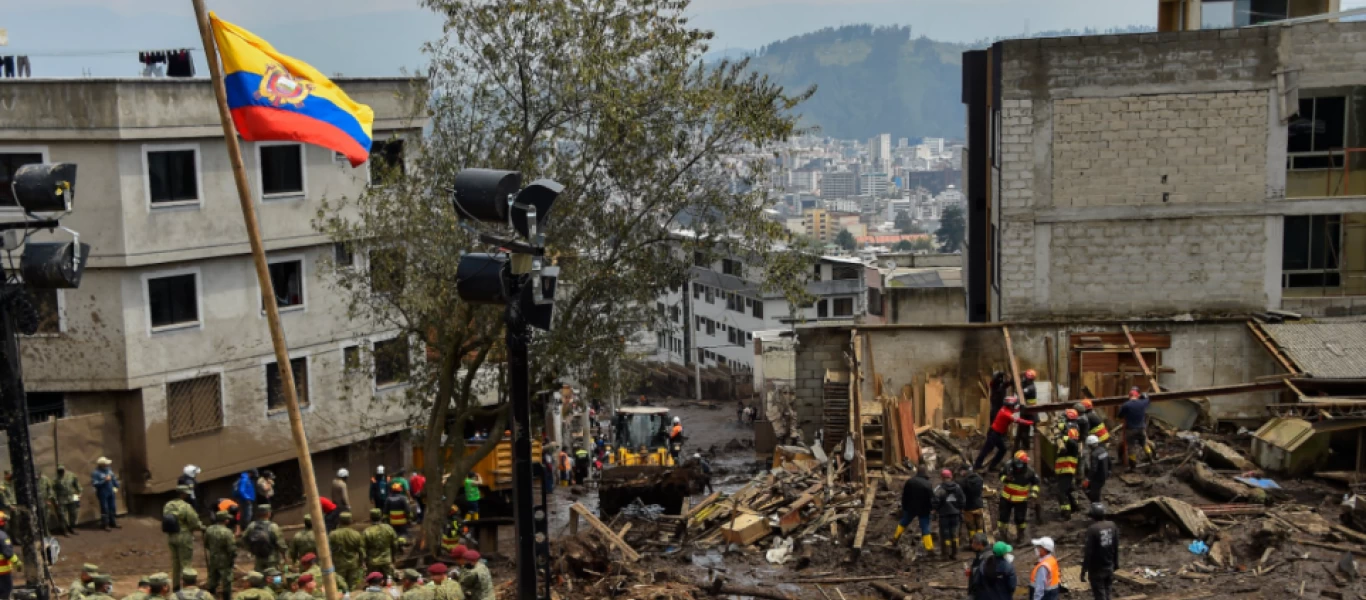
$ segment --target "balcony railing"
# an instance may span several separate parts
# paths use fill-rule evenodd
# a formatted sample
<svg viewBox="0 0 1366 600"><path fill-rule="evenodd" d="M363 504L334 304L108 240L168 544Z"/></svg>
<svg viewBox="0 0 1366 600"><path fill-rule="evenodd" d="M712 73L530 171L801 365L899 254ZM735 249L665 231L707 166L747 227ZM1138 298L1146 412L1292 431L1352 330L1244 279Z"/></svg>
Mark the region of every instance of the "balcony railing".
<svg viewBox="0 0 1366 600"><path fill-rule="evenodd" d="M1286 198L1366 196L1366 148L1344 148L1321 152L1293 153L1287 156Z"/></svg>

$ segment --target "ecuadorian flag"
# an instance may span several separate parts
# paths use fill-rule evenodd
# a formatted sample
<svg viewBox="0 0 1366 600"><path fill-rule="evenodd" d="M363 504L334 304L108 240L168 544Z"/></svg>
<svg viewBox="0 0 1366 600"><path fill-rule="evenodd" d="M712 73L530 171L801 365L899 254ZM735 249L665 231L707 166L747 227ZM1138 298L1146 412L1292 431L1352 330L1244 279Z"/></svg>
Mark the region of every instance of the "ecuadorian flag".
<svg viewBox="0 0 1366 600"><path fill-rule="evenodd" d="M346 155L353 167L368 161L372 139L373 110L368 106L354 102L334 83L308 64L278 52L269 43L239 27L221 20L211 13L210 20L222 63L228 102L236 128L243 139L250 141L297 141L327 148Z"/></svg>

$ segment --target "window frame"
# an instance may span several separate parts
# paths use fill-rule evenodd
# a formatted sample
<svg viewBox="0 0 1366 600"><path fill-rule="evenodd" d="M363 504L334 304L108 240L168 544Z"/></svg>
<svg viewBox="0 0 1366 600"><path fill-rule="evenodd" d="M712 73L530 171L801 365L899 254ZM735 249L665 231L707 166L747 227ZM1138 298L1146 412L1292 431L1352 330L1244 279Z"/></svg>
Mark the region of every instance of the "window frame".
<svg viewBox="0 0 1366 600"><path fill-rule="evenodd" d="M166 409L168 442L173 443L221 431L228 426L228 413L226 409L226 375L223 368L219 366L213 366L177 374L167 378L162 387ZM170 424L170 384L208 377L217 376L219 386L219 410L221 418L218 428L196 432L178 437L172 435Z"/></svg>
<svg viewBox="0 0 1366 600"><path fill-rule="evenodd" d="M44 332L40 331L30 335L26 335L20 334L21 337L36 338L48 338L59 337L67 332L67 324L65 312L64 289L54 289L50 290L56 295L57 332ZM34 290L29 290L31 296ZM34 303L36 310L37 306L36 300Z"/></svg>
<svg viewBox="0 0 1366 600"><path fill-rule="evenodd" d="M1314 137L1318 134L1311 131L1309 144L1311 149L1306 151L1290 151L1289 146L1290 142L1289 129L1293 120L1287 124L1286 153L1286 170L1293 172L1322 171L1334 171L1342 169L1347 159L1341 149L1314 150ZM1351 119L1352 113L1352 93L1350 89L1338 92L1338 88L1315 90L1307 95L1302 91L1300 101L1310 101L1314 112L1310 115L1299 114L1297 119L1308 119L1312 123L1317 121L1319 99L1341 98L1343 102L1342 129L1341 134L1343 142L1342 146L1346 147L1347 139L1352 127ZM1327 158L1328 166L1314 166L1296 167L1297 158Z"/></svg>
<svg viewBox="0 0 1366 600"><path fill-rule="evenodd" d="M1280 275L1282 290L1317 289L1336 289L1344 287L1343 270L1343 246L1346 239L1345 213L1324 213L1326 214L1290 215L1282 216L1282 239ZM1311 268L1301 269L1287 269L1285 265L1286 255L1284 248L1286 238L1285 226L1290 218L1302 217L1309 220L1309 235L1307 239L1308 247L1306 251ZM1336 219L1337 236L1331 247L1336 255L1337 261L1335 267L1312 268L1314 241L1314 218ZM1330 275L1336 275L1338 279L1335 285L1322 284L1290 286L1290 277L1297 275L1320 275L1325 278Z"/></svg>
<svg viewBox="0 0 1366 600"><path fill-rule="evenodd" d="M362 340L349 340L340 343L338 347L339 349L340 363L342 377L349 377L360 373L363 369L365 365L365 358L362 349ZM356 351L356 364L354 366L348 364L347 353L352 350Z"/></svg>
<svg viewBox="0 0 1366 600"><path fill-rule="evenodd" d="M316 404L312 401L313 381L313 371L310 358L312 354L308 351L291 352L288 357L291 364L296 360L304 360L304 390L307 398L298 398L300 412L310 412ZM278 364L273 354L261 359L261 376L265 386L264 410L267 418L277 417L287 413L287 404L282 400L283 406L271 410L269 403L269 366ZM296 387L300 384L296 379Z"/></svg>
<svg viewBox="0 0 1366 600"><path fill-rule="evenodd" d="M264 141L255 143L256 171L256 189L258 199L263 203L281 201L297 200L307 197L308 183L308 169L307 144L291 141ZM298 146L300 150L300 191L294 191L266 194L264 190L264 162L262 158L262 149L270 147L278 147L280 146Z"/></svg>
<svg viewBox="0 0 1366 600"><path fill-rule="evenodd" d="M47 163L51 162L49 151L49 147L44 145L0 145L0 154L39 154L41 157L40 163ZM0 204L0 214L23 214L23 208L17 204L17 198L14 206Z"/></svg>
<svg viewBox="0 0 1366 600"><path fill-rule="evenodd" d="M197 209L202 208L204 200L203 169L203 153L200 143L177 143L175 144L142 144L141 149L143 186L145 206L148 212L192 208ZM176 152L185 150L193 151L194 155L195 172L196 198L191 200L181 200L161 202L153 202L152 195L150 169L150 153L157 152Z"/></svg>
<svg viewBox="0 0 1366 600"><path fill-rule="evenodd" d="M333 242L332 258L335 269L352 269L357 267L357 254L354 247L351 247L350 242ZM342 264L339 259L339 254L343 252L348 256L349 260L346 264Z"/></svg>
<svg viewBox="0 0 1366 600"><path fill-rule="evenodd" d="M832 299L830 306L830 315L835 318L849 317L853 317L855 313L856 305L854 297L837 297ZM847 302L849 311L842 315L839 309L842 302Z"/></svg>
<svg viewBox="0 0 1366 600"><path fill-rule="evenodd" d="M379 354L378 345L405 337L403 333L396 333L391 335L374 337L370 338L371 359L374 369L370 378L373 389L376 393L404 387L410 385L413 353L412 342L408 339L408 375L405 379L381 384L377 379L379 372Z"/></svg>
<svg viewBox="0 0 1366 600"><path fill-rule="evenodd" d="M384 187L382 183L378 183L374 180L373 165L375 154L375 146L378 144L387 144L395 142L402 145L399 158L400 172L406 175L406 159L404 155L407 149L406 138L399 136L393 136L384 139L372 138L372 144L368 153L370 158L365 162L366 172L366 186L369 188L380 188ZM344 156L342 160L347 160Z"/></svg>
<svg viewBox="0 0 1366 600"><path fill-rule="evenodd" d="M280 305L277 297L277 310L281 313L301 311L306 311L308 306L306 255L302 254L290 254L267 258L268 268L272 265L289 262L299 262L299 268L301 288L300 292L301 300L300 304L287 306ZM256 280L256 287L258 302L262 303L258 317L264 317L265 311L259 280Z"/></svg>
<svg viewBox="0 0 1366 600"><path fill-rule="evenodd" d="M204 330L204 318L203 302L204 292L202 271L199 266L176 269L163 270L141 273L141 279L147 332L149 336L181 330ZM150 280L176 277L186 275L193 275L195 279L196 320L179 323L158 326L154 326L152 320L150 285Z"/></svg>

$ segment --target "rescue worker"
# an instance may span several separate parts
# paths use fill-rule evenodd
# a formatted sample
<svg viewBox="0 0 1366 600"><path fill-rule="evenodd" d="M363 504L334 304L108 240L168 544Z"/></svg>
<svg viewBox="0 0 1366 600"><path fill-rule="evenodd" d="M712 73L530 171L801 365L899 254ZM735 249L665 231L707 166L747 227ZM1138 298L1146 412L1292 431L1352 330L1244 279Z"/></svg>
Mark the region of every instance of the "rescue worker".
<svg viewBox="0 0 1366 600"><path fill-rule="evenodd" d="M256 509L255 520L243 531L240 542L241 547L254 557L254 570L261 573L271 568L277 568L287 553L286 541L279 526L271 521L272 507L268 504L261 504Z"/></svg>
<svg viewBox="0 0 1366 600"><path fill-rule="evenodd" d="M57 465L55 491L59 508L57 512L58 522L61 528L69 535L77 534L75 529L78 519L82 488L76 475L66 470L63 465Z"/></svg>
<svg viewBox="0 0 1366 600"><path fill-rule="evenodd" d="M561 448L557 456L557 469L561 486L569 486L572 479L572 459L565 448Z"/></svg>
<svg viewBox="0 0 1366 600"><path fill-rule="evenodd" d="M1103 416L1094 410L1092 400L1086 399L1081 401L1082 411L1079 411L1089 424L1088 434L1096 436L1101 444L1107 444L1110 438L1110 435L1106 426Z"/></svg>
<svg viewBox="0 0 1366 600"><path fill-rule="evenodd" d="M199 492L197 477L203 471L198 467L191 464L184 467L181 474L177 480L177 486L190 486L191 492L189 502L196 512L198 512L203 509Z"/></svg>
<svg viewBox="0 0 1366 600"><path fill-rule="evenodd" d="M1146 456L1149 463L1155 460L1153 449L1149 442L1146 430L1147 426L1147 412L1151 402L1146 393L1141 393L1137 387L1133 387L1129 392L1129 398L1119 409L1118 416L1124 423L1122 454L1129 469L1137 468L1140 456Z"/></svg>
<svg viewBox="0 0 1366 600"><path fill-rule="evenodd" d="M426 488L427 478L422 473L415 469L410 472L409 484L410 482L410 494L414 501L415 510L418 522L421 523L425 517L426 510L424 492Z"/></svg>
<svg viewBox="0 0 1366 600"><path fill-rule="evenodd" d="M481 477L476 473L467 473L464 484L465 515L468 520L479 520L479 505L481 498L481 494L480 485L483 483Z"/></svg>
<svg viewBox="0 0 1366 600"><path fill-rule="evenodd" d="M459 584L464 592L466 600L497 600L491 574L477 551L467 550L460 561L461 567L461 572Z"/></svg>
<svg viewBox="0 0 1366 600"><path fill-rule="evenodd" d="M207 591L222 600L232 597L233 569L237 551L237 543L230 525L234 520L229 512L221 510L215 513L215 522L204 532L203 539L208 568Z"/></svg>
<svg viewBox="0 0 1366 600"><path fill-rule="evenodd" d="M904 484L901 501L902 510L899 524L892 539L892 544L896 543L913 520L918 520L923 547L927 551L933 551L933 541L930 531L931 517L934 506L934 490L923 467L917 469L915 475Z"/></svg>
<svg viewBox="0 0 1366 600"><path fill-rule="evenodd" d="M383 573L387 578L393 575L392 565L394 556L398 554L398 547L399 537L394 528L384 522L383 514L377 509L371 509L370 514L371 525L364 530L362 534L365 544L367 571Z"/></svg>
<svg viewBox="0 0 1366 600"><path fill-rule="evenodd" d="M426 587L430 588L434 600L466 600L462 587L454 578L448 577L448 568L444 563L438 562L428 566L427 572L430 580ZM463 550L458 553L453 552L452 556L458 564L463 558Z"/></svg>
<svg viewBox="0 0 1366 600"><path fill-rule="evenodd" d="M372 503L372 507L383 509L387 496L388 484L389 480L385 473L385 467L382 465L376 467L376 473L372 478L370 483L369 492L370 499Z"/></svg>
<svg viewBox="0 0 1366 600"><path fill-rule="evenodd" d="M988 468L989 471L995 471L1000 462L1007 454L1006 440L1011 424L1033 425L1033 421L1022 419L1019 415L1020 408L1018 398L1012 396L1005 398L1003 406L997 413L987 433L986 441L973 463L973 470L981 470L988 453L996 451Z"/></svg>
<svg viewBox="0 0 1366 600"><path fill-rule="evenodd" d="M1035 549L1038 561L1031 571L1030 580L1030 600L1058 600L1060 592L1060 572L1058 562L1055 556L1055 545L1051 536L1032 540Z"/></svg>
<svg viewBox="0 0 1366 600"><path fill-rule="evenodd" d="M1020 541L1026 539L1027 517L1030 499L1037 498L1039 491L1039 478L1029 466L1029 455L1023 451L1017 451L1013 459L1007 466L1000 479L1002 484L998 519L999 539L1008 539L1008 526L1013 522L1017 529L1015 540Z"/></svg>
<svg viewBox="0 0 1366 600"><path fill-rule="evenodd" d="M1021 382L1022 388L1019 392L1024 401L1024 407L1035 407L1038 403L1035 383L1036 373L1032 368L1022 373ZM1034 425L1018 425L1016 429L1015 446L1016 450L1028 449L1032 447L1034 431Z"/></svg>
<svg viewBox="0 0 1366 600"><path fill-rule="evenodd" d="M458 507L453 504L449 510L446 524L443 526L441 542L442 554L449 555L460 543L461 536L468 531L460 518L460 512Z"/></svg>
<svg viewBox="0 0 1366 600"><path fill-rule="evenodd" d="M388 523L398 535L406 535L411 516L411 510L401 484L393 483L384 507L384 513L388 518Z"/></svg>
<svg viewBox="0 0 1366 600"><path fill-rule="evenodd" d="M675 416L672 421L672 425L669 430L669 451L674 461L674 464L677 464L683 441L683 430L680 418Z"/></svg>
<svg viewBox="0 0 1366 600"><path fill-rule="evenodd" d="M577 447L574 452L575 460L574 467L574 478L576 484L583 484L587 479L591 462L590 459L590 453L584 447Z"/></svg>
<svg viewBox="0 0 1366 600"><path fill-rule="evenodd" d="M246 580L248 584L248 588L237 593L232 600L276 600L273 592L266 588L265 578L262 572L252 571L246 574Z"/></svg>
<svg viewBox="0 0 1366 600"><path fill-rule="evenodd" d="M1093 522L1086 532L1082 560L1081 581L1085 583L1089 579L1094 600L1110 600L1113 586L1114 574L1119 568L1119 531L1117 525L1106 518L1106 507L1101 503L1095 503L1090 506L1089 515Z"/></svg>
<svg viewBox="0 0 1366 600"><path fill-rule="evenodd" d="M113 528L119 528L116 518L115 498L119 488L118 479L111 469L112 461L105 457L99 457L96 462L98 466L91 476L92 486L95 490L100 506L102 527L106 530Z"/></svg>
<svg viewBox="0 0 1366 600"><path fill-rule="evenodd" d="M91 592L84 597L88 600L113 600L112 593L112 576L105 574L98 574L93 577Z"/></svg>
<svg viewBox="0 0 1366 600"><path fill-rule="evenodd" d="M1017 586L1017 578L1013 564L1012 547L1003 541L997 541L990 549L990 556L985 558L973 572L969 585L973 600L1012 600Z"/></svg>
<svg viewBox="0 0 1366 600"><path fill-rule="evenodd" d="M1109 477L1111 469L1110 459L1107 449L1096 436L1092 435L1086 438L1089 455L1083 486L1086 495L1091 502L1100 502L1102 490Z"/></svg>
<svg viewBox="0 0 1366 600"><path fill-rule="evenodd" d="M1081 454L1081 434L1078 422L1079 414L1073 409L1067 409L1055 446L1056 450L1054 470L1057 499L1062 520L1069 520L1073 511L1072 501L1075 481Z"/></svg>
<svg viewBox="0 0 1366 600"><path fill-rule="evenodd" d="M959 484L954 481L952 471L946 468L941 471L941 484L934 489L933 506L938 515L940 540L943 547L943 557L947 560L955 559L958 551L959 531L962 514L962 508L966 503L965 494Z"/></svg>
<svg viewBox="0 0 1366 600"><path fill-rule="evenodd" d="M1008 396L1011 385L1005 373L1001 371L995 371L991 379L989 397L990 405L989 422L994 421L997 413L1004 404L1004 400Z"/></svg>
<svg viewBox="0 0 1366 600"><path fill-rule="evenodd" d="M193 489L183 485L177 487L178 497L166 503L163 509L163 532L168 533L168 544L172 564L169 578L172 591L178 591L181 586L182 570L192 564L194 541L194 532L204 530L198 514L188 501Z"/></svg>
<svg viewBox="0 0 1366 600"><path fill-rule="evenodd" d="M38 485L38 500L46 507L48 515L59 512L59 507L57 503L57 499L53 480L45 474L39 472Z"/></svg>
<svg viewBox="0 0 1366 600"><path fill-rule="evenodd" d="M13 487L12 474L10 471L5 471L3 481L0 481L0 509L9 510L13 509L16 505L16 500L15 491Z"/></svg>
<svg viewBox="0 0 1366 600"><path fill-rule="evenodd" d="M965 570L965 574L968 584L969 599L976 599L978 590L974 587L974 583L973 573L979 569L982 564L992 556L991 549L988 547L989 541L987 537L984 533L971 536L969 544L973 559L969 565Z"/></svg>
<svg viewBox="0 0 1366 600"><path fill-rule="evenodd" d="M21 556L15 552L9 537L4 531L0 531L0 600L9 600L14 584L14 570L21 569L23 564ZM0 528L8 525L8 515L0 510Z"/></svg>
<svg viewBox="0 0 1366 600"><path fill-rule="evenodd" d="M400 600L433 600L433 592L421 584L421 574L413 569L405 569L402 573L402 592Z"/></svg>
<svg viewBox="0 0 1366 600"><path fill-rule="evenodd" d="M319 504L323 514L325 527L330 523L334 524L332 528L335 528L335 523L340 512L340 508L328 498L324 496L319 496Z"/></svg>
<svg viewBox="0 0 1366 600"><path fill-rule="evenodd" d="M963 516L963 525L969 538L985 532L984 481L980 474L970 466L967 466L961 484L965 498Z"/></svg>
<svg viewBox="0 0 1366 600"><path fill-rule="evenodd" d="M304 555L317 552L316 539L312 527L312 516L306 513L303 517L303 529L292 537L288 545L288 557L291 562L297 565L301 563Z"/></svg>
<svg viewBox="0 0 1366 600"><path fill-rule="evenodd" d="M332 552L338 586L348 590L362 583L363 569L366 560L364 539L361 533L351 528L352 516L350 512L342 512L339 518L339 527L328 536L329 545Z"/></svg>
<svg viewBox="0 0 1366 600"><path fill-rule="evenodd" d="M339 516L340 512L352 510L349 498L349 469L342 468L337 471L336 477L331 481L331 496L333 500L337 505L338 509L336 514ZM336 528L336 517L333 517L330 522L325 523L326 529L329 533Z"/></svg>
<svg viewBox="0 0 1366 600"><path fill-rule="evenodd" d="M188 566L182 570L181 574L182 588L174 594L176 600L212 600L210 594L197 586L198 571Z"/></svg>
<svg viewBox="0 0 1366 600"><path fill-rule="evenodd" d="M351 600L393 600L384 592L383 585L386 577L381 573L375 572L371 572L366 575L365 580L365 588L361 591L350 595Z"/></svg>
<svg viewBox="0 0 1366 600"><path fill-rule="evenodd" d="M73 581L67 590L68 600L79 600L89 595L91 589L87 586L93 586L94 577L98 574L99 566L89 563L84 563L79 578Z"/></svg>

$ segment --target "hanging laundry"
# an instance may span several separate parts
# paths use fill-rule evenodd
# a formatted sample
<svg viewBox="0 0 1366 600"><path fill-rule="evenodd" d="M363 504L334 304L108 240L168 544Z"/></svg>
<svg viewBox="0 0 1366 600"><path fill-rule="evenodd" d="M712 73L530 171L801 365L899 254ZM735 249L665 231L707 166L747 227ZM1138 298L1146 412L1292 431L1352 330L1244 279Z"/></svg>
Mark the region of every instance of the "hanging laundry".
<svg viewBox="0 0 1366 600"><path fill-rule="evenodd" d="M193 64L190 53L186 50L182 50L172 51L166 54L166 77L192 77L194 74Z"/></svg>
<svg viewBox="0 0 1366 600"><path fill-rule="evenodd" d="M16 62L17 76L26 78L31 77L31 64L28 56L24 55L25 56L18 56Z"/></svg>
<svg viewBox="0 0 1366 600"><path fill-rule="evenodd" d="M0 56L0 67L3 71L3 76L6 78L13 78L15 75L15 65L13 56Z"/></svg>

